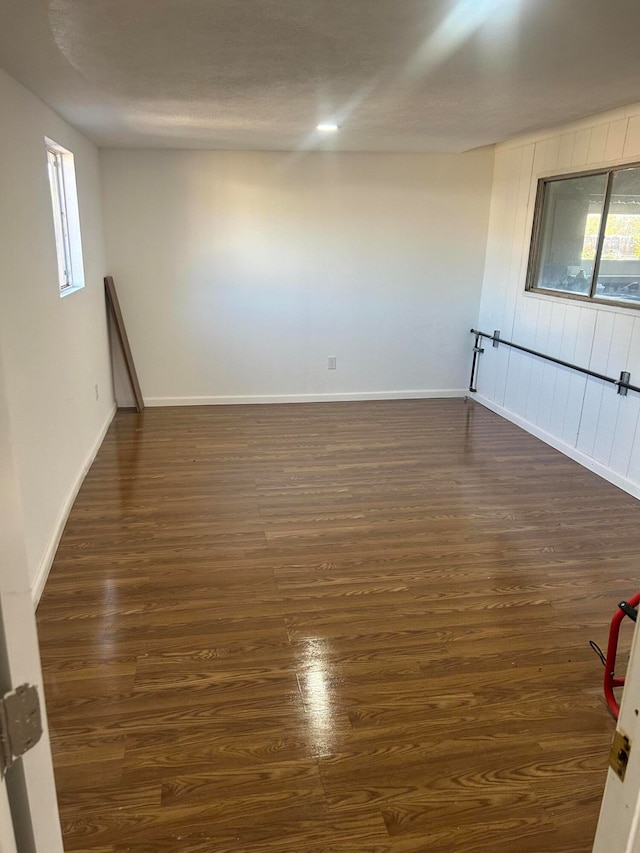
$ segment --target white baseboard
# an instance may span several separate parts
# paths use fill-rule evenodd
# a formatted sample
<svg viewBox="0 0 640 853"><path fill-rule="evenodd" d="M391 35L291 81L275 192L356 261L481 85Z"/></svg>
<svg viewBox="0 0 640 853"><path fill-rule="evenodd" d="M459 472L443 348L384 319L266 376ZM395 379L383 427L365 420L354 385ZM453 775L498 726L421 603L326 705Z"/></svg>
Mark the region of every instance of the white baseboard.
<svg viewBox="0 0 640 853"><path fill-rule="evenodd" d="M83 463L60 510L53 532L38 569L32 589L32 595L36 608L40 600L43 591L70 512L81 486L101 446L107 431L115 415L117 408L114 403Z"/></svg>
<svg viewBox="0 0 640 853"><path fill-rule="evenodd" d="M151 407L257 404L327 402L336 402L377 400L452 398L468 396L468 389L447 389L427 390L378 391L335 393L237 396L151 397L145 397L145 405Z"/></svg>
<svg viewBox="0 0 640 853"><path fill-rule="evenodd" d="M554 448L594 473L636 498L640 500L640 485L626 478L579 450L521 417L480 394L473 394L469 397L492 411L510 421Z"/></svg>

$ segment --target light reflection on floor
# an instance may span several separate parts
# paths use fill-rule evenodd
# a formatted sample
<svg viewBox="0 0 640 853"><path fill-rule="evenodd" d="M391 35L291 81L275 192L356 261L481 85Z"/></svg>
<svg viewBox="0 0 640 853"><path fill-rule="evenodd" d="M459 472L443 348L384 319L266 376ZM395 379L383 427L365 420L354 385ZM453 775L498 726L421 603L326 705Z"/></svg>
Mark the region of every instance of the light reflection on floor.
<svg viewBox="0 0 640 853"><path fill-rule="evenodd" d="M301 674L298 679L306 714L314 751L318 755L328 755L333 751L335 744L336 721L335 716L335 704L333 700L331 682L332 669L329 645L325 638L307 638L304 642L303 658L301 662Z"/></svg>

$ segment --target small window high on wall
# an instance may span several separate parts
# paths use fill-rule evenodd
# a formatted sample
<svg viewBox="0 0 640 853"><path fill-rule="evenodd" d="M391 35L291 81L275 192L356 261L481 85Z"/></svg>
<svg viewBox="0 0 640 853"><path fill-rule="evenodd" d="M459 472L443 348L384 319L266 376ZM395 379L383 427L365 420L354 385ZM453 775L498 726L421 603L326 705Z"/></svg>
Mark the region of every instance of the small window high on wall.
<svg viewBox="0 0 640 853"><path fill-rule="evenodd" d="M65 296L84 287L84 270L74 160L73 154L52 140L45 138L49 183L50 187L57 258L58 279L60 296Z"/></svg>
<svg viewBox="0 0 640 853"><path fill-rule="evenodd" d="M539 180L531 250L526 288L533 292L612 304L640 307L640 167L633 166Z"/></svg>

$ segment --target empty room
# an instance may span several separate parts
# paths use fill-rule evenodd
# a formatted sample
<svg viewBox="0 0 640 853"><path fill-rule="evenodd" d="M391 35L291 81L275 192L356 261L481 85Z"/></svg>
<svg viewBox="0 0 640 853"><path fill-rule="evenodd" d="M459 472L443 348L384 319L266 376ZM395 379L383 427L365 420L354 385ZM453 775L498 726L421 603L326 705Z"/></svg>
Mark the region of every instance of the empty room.
<svg viewBox="0 0 640 853"><path fill-rule="evenodd" d="M0 492L0 853L640 853L640 642L634 639L640 580L640 5L629 0L0 0Z"/></svg>

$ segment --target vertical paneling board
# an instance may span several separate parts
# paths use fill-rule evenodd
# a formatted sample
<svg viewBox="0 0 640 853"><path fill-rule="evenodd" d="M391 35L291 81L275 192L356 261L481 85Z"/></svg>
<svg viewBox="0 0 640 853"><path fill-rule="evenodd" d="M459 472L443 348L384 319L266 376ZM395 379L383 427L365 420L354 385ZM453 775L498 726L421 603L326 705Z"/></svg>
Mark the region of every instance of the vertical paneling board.
<svg viewBox="0 0 640 853"><path fill-rule="evenodd" d="M587 165L589 148L591 137L591 129L586 129L576 133L574 144L572 160L571 166L575 169L579 169Z"/></svg>
<svg viewBox="0 0 640 853"><path fill-rule="evenodd" d="M614 161L623 157L628 124L628 119L624 118L610 123L608 126L607 141L604 158L605 161Z"/></svg>
<svg viewBox="0 0 640 853"><path fill-rule="evenodd" d="M573 156L573 150L575 138L575 133L568 133L560 137L559 154L557 165L559 169L567 169L571 164Z"/></svg>
<svg viewBox="0 0 640 853"><path fill-rule="evenodd" d="M562 432L560 436L561 440L573 447L577 444L578 434L582 416L586 385L586 376L570 370L569 386ZM569 361L578 365L588 365L595 330L596 312L588 308L579 308L578 323L573 356Z"/></svg>
<svg viewBox="0 0 640 853"><path fill-rule="evenodd" d="M519 153L511 152L511 156L506 156L496 163L489 219L489 230L498 236L487 249L485 263L485 280L492 282L492 287L483 301L479 317L479 324L482 329L491 331L500 328L505 300L509 284L508 280L510 251L513 240L513 235L509 228L508 212L510 195L509 188L519 172ZM492 352L482 359L479 369L477 386L481 393L491 399L504 399L504 381L501 392L497 392L498 372L498 365L494 363L494 354L498 352L492 348Z"/></svg>
<svg viewBox="0 0 640 853"><path fill-rule="evenodd" d="M560 358L617 378L621 370L630 370L633 384L640 382L640 312L529 294L524 291L537 182L541 176L640 160L640 105L594 118L592 124L583 122L534 140L523 138L497 148L486 264L479 324L484 331L501 330L502 336ZM640 483L640 396L631 392L625 397L617 394L616 387L504 347L493 349L489 343L480 361L478 389L481 396L554 439L636 486Z"/></svg>
<svg viewBox="0 0 640 853"><path fill-rule="evenodd" d="M563 371L555 365L545 362L544 367L536 422L539 428L549 431L554 411L554 403L556 396L556 390L559 379ZM554 357L561 358L561 350L565 328L566 308L565 304L546 302L550 312L548 335L545 351Z"/></svg>
<svg viewBox="0 0 640 853"><path fill-rule="evenodd" d="M640 428L636 428L633 441L631 445L630 461L627 471L627 479L634 483L640 482Z"/></svg>
<svg viewBox="0 0 640 853"><path fill-rule="evenodd" d="M525 410L525 418L532 423L537 423L539 412L546 364L542 359L534 358L531 362L531 370ZM539 304L536 331L533 344L533 349L546 354L549 350L549 341L551 326L552 302L542 301Z"/></svg>
<svg viewBox="0 0 640 853"><path fill-rule="evenodd" d="M640 395L630 393L626 396L620 397L618 415L611 454L608 466L615 472L636 481L640 478L639 472L634 468L633 477L630 472L630 467L634 445L634 438L639 435L638 431L640 411ZM633 330L627 358L627 365L640 365L640 318L633 318ZM640 376L632 377L635 385ZM640 448L636 448L636 458L640 453ZM640 462L636 460L636 466Z"/></svg>
<svg viewBox="0 0 640 853"><path fill-rule="evenodd" d="M637 158L640 153L640 114L629 118L623 152L624 158Z"/></svg>
<svg viewBox="0 0 640 853"><path fill-rule="evenodd" d="M587 161L590 164L595 164L604 161L605 157L605 153L608 135L608 124L602 124L592 129L588 152Z"/></svg>
<svg viewBox="0 0 640 853"><path fill-rule="evenodd" d="M508 296L506 306L509 312L509 323L506 316L502 327L508 330L513 329L520 292L512 287L513 280L524 280L526 276L530 242L530 219L532 219L536 190L535 182L532 182L532 173L534 169L535 151L533 146L526 146L522 151L514 221L514 242L512 250L512 261L510 269Z"/></svg>
<svg viewBox="0 0 640 853"><path fill-rule="evenodd" d="M625 398L617 393L618 389L614 386L607 384L603 389L603 404L600 409L592 457L609 467L613 445L621 403ZM634 318L625 314L610 314L614 320L605 374L617 378L628 363L629 353L634 324Z"/></svg>
<svg viewBox="0 0 640 853"><path fill-rule="evenodd" d="M511 357L505 395L505 407L524 418L529 385L529 380L534 359L529 355L514 351ZM534 346L539 304L540 303L528 300L516 314L512 338L523 345L529 347Z"/></svg>
<svg viewBox="0 0 640 853"><path fill-rule="evenodd" d="M587 383L577 445L578 449L592 457L598 424L602 406L610 403L609 394L605 395L606 384L600 380L588 378ZM591 370L605 374L608 362L614 326L615 314L605 312L596 314L596 322L590 359L588 365Z"/></svg>
<svg viewBox="0 0 640 853"><path fill-rule="evenodd" d="M563 434L571 383L574 374L569 369L551 366L555 373L555 386L552 399L550 416L547 426L541 427L551 434L561 438ZM567 303L565 307L558 358L571 363L574 357L578 333L580 314L573 303Z"/></svg>

